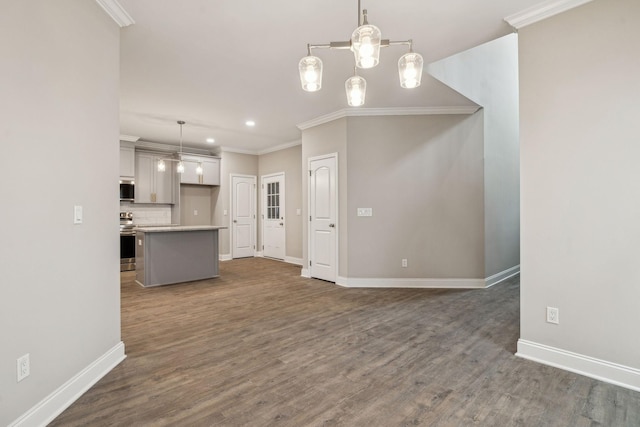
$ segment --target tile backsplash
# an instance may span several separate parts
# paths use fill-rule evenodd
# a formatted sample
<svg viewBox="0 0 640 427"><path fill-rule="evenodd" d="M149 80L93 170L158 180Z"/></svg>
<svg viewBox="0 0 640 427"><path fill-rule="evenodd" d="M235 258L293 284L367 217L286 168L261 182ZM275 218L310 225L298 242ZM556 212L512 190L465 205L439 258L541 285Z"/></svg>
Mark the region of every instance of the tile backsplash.
<svg viewBox="0 0 640 427"><path fill-rule="evenodd" d="M171 224L171 207L162 205L146 205L127 203L120 203L120 211L133 212L133 220L135 225L160 225Z"/></svg>

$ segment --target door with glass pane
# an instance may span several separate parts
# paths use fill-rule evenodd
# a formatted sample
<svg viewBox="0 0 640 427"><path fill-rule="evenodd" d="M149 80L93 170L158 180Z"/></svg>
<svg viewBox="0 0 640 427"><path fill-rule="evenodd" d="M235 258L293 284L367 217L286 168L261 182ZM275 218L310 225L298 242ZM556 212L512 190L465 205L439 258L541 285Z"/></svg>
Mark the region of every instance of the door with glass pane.
<svg viewBox="0 0 640 427"><path fill-rule="evenodd" d="M274 258L285 260L285 254L285 177L284 173L262 176L262 220L263 256Z"/></svg>

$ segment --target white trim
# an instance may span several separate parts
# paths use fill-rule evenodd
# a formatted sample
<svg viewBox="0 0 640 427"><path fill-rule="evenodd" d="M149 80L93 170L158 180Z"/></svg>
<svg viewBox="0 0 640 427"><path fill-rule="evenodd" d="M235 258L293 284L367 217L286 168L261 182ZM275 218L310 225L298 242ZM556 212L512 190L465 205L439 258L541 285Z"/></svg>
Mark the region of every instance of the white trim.
<svg viewBox="0 0 640 427"><path fill-rule="evenodd" d="M517 13L511 15L504 18L507 23L516 29L520 29L527 26L564 12L590 2L593 0L548 0L542 3L541 3Z"/></svg>
<svg viewBox="0 0 640 427"><path fill-rule="evenodd" d="M219 254L219 261L228 261L232 260L231 254Z"/></svg>
<svg viewBox="0 0 640 427"><path fill-rule="evenodd" d="M221 146L221 152L228 152L241 154L258 155L258 152L254 150L243 149L232 147L225 146Z"/></svg>
<svg viewBox="0 0 640 427"><path fill-rule="evenodd" d="M430 288L473 289L485 289L485 280L481 279L460 279L456 278L448 279L418 278L350 278L338 276L336 284L343 287L354 288Z"/></svg>
<svg viewBox="0 0 640 427"><path fill-rule="evenodd" d="M272 147L261 150L257 150L245 149L235 147L227 146L220 146L221 152L228 152L240 154L244 154L260 156L266 154L279 151L293 147L298 146L302 144L302 139L282 144Z"/></svg>
<svg viewBox="0 0 640 427"><path fill-rule="evenodd" d="M263 252L261 251L256 251L254 256L257 257L264 258Z"/></svg>
<svg viewBox="0 0 640 427"><path fill-rule="evenodd" d="M545 345L521 339L519 339L516 356L533 361L565 370L636 391L640 391L640 369L630 367Z"/></svg>
<svg viewBox="0 0 640 427"><path fill-rule="evenodd" d="M261 252L256 252L256 257L259 257L282 262L291 264L301 266L303 265L303 261L302 258L291 257L287 256L283 259L272 258L268 257L264 257L263 253Z"/></svg>
<svg viewBox="0 0 640 427"><path fill-rule="evenodd" d="M520 273L520 264L500 272L486 278L485 279L485 287L490 287L501 282L510 278Z"/></svg>
<svg viewBox="0 0 640 427"><path fill-rule="evenodd" d="M376 116L397 116L420 115L462 114L469 115L475 113L481 107L477 106L443 106L439 107L416 107L394 108L354 108L342 109L316 118L297 125L298 129L304 130L345 117Z"/></svg>
<svg viewBox="0 0 640 427"><path fill-rule="evenodd" d="M141 138L137 136L125 135L121 134L120 137L120 141L133 142L135 143L136 142Z"/></svg>
<svg viewBox="0 0 640 427"><path fill-rule="evenodd" d="M126 11L118 2L117 0L95 0L111 18L121 27L125 27L134 24L135 22L132 18Z"/></svg>
<svg viewBox="0 0 640 427"><path fill-rule="evenodd" d="M52 421L67 408L72 404L83 394L116 366L126 358L124 343L121 341L113 347L41 401L9 425L9 427L44 426Z"/></svg>
<svg viewBox="0 0 640 427"><path fill-rule="evenodd" d="M302 266L303 264L303 259L301 258L286 256L284 260L285 262L296 265Z"/></svg>
<svg viewBox="0 0 640 427"><path fill-rule="evenodd" d="M311 278L310 275L309 269L307 268L303 268L301 271L301 277L307 278Z"/></svg>
<svg viewBox="0 0 640 427"><path fill-rule="evenodd" d="M257 152L257 155L263 155L282 150L301 145L302 144L302 140L297 140L287 143L283 144L273 147L262 150Z"/></svg>

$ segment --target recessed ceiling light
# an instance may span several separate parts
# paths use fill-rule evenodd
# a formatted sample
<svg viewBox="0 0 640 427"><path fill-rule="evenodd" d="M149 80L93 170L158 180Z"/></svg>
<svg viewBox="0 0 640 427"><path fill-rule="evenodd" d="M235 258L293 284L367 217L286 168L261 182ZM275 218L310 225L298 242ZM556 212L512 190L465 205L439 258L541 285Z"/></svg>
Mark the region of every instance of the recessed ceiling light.
<svg viewBox="0 0 640 427"><path fill-rule="evenodd" d="M250 127L256 126L255 125L255 121L251 120L249 120L245 122L246 125Z"/></svg>
<svg viewBox="0 0 640 427"><path fill-rule="evenodd" d="M215 142L215 139L213 138L208 138L207 137L206 142L211 144Z"/></svg>

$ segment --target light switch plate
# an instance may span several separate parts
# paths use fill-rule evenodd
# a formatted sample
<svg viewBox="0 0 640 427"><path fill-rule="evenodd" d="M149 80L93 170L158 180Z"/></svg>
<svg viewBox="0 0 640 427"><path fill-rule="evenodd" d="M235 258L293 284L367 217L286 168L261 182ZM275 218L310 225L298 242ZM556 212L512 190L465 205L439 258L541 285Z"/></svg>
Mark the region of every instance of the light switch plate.
<svg viewBox="0 0 640 427"><path fill-rule="evenodd" d="M357 216L368 216L368 217L372 216L372 208L357 208Z"/></svg>
<svg viewBox="0 0 640 427"><path fill-rule="evenodd" d="M82 206L80 206L76 205L75 207L74 205L74 224L82 224L83 220L83 210Z"/></svg>

